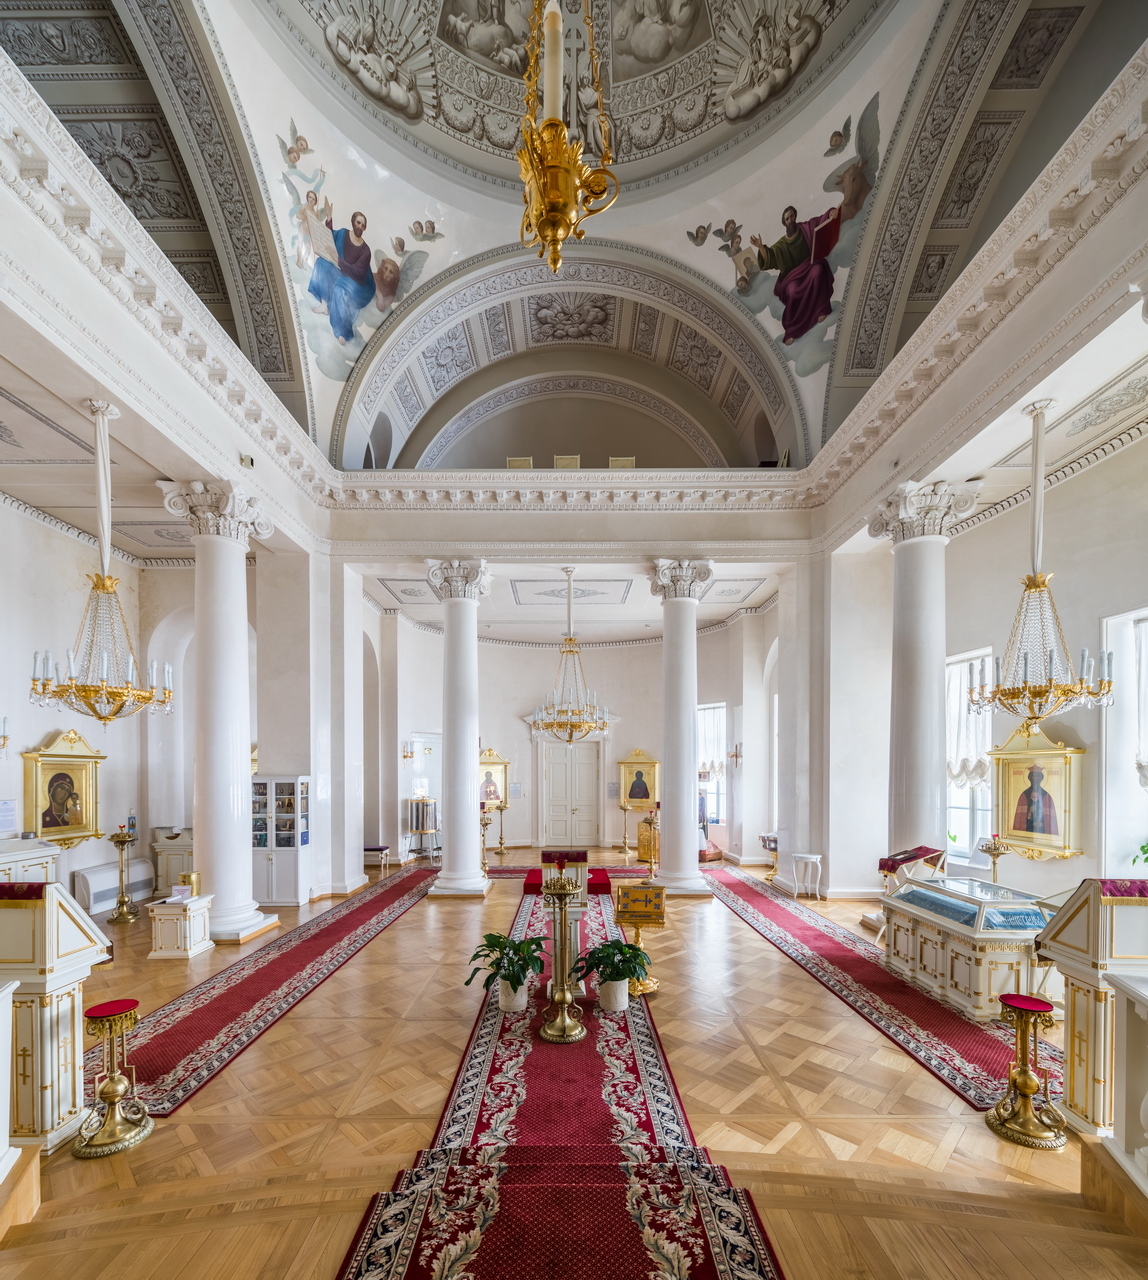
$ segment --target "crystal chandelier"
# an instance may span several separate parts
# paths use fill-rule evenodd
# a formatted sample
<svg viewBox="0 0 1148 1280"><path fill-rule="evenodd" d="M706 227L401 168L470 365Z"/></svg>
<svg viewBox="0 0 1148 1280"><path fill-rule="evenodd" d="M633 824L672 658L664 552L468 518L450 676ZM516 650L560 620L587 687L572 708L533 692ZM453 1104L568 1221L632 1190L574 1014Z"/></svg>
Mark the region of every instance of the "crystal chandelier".
<svg viewBox="0 0 1148 1280"><path fill-rule="evenodd" d="M34 655L30 700L34 705L55 706L93 717L104 723L126 718L145 708L172 710L171 666L165 663L163 687L157 685L157 663L150 663L147 684L143 683L116 588L120 580L110 575L111 486L108 420L120 416L114 407L104 402L88 401L95 418L95 456L97 483L98 536L101 566L100 573L87 575L91 588L74 647L66 651L67 677L48 651Z"/></svg>
<svg viewBox="0 0 1148 1280"><path fill-rule="evenodd" d="M582 158L586 140L570 139L564 118L563 38L561 10L556 0L534 1L527 50L525 115L521 123L523 146L517 153L524 187L523 198L525 206L519 237L526 248L538 246L538 257L546 257L552 271L557 273L562 261L562 246L566 238L583 239L582 221L612 206L619 193L619 183L611 168L610 123L604 105L590 0L584 0L584 16L593 90L597 98L600 164L594 169ZM537 123L539 78L542 82L542 123Z"/></svg>
<svg viewBox="0 0 1148 1280"><path fill-rule="evenodd" d="M996 658L993 684L988 686L985 660L980 661L979 678L973 662L969 663L968 696L971 709L978 712L1004 711L1022 720L1021 732L1029 736L1041 721L1075 707L1095 707L1112 705L1112 653L1101 651L1096 666L1087 649L1081 650L1079 672L1074 672L1049 584L1052 575L1042 572L1045 459L1045 414L1054 402L1044 399L1025 407L1033 422L1032 453L1031 521L1032 573L1022 579L1024 588L1003 658Z"/></svg>
<svg viewBox="0 0 1148 1280"><path fill-rule="evenodd" d="M567 578L567 622L555 684L544 707L535 707L531 720L532 730L568 743L584 738L594 732L608 730L609 722L607 708L598 709L595 692L589 690L583 673L579 648L573 629L573 568L562 569Z"/></svg>

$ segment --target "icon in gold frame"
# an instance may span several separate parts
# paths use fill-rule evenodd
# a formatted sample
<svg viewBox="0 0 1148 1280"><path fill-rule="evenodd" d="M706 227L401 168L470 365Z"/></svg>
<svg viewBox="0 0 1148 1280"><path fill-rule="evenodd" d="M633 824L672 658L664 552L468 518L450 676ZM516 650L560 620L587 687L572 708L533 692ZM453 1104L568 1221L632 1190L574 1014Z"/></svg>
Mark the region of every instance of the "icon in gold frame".
<svg viewBox="0 0 1148 1280"><path fill-rule="evenodd" d="M619 762L620 777L619 792L619 803L630 810L647 810L655 808L660 800L660 762L639 749L635 749L631 754Z"/></svg>
<svg viewBox="0 0 1148 1280"><path fill-rule="evenodd" d="M104 837L98 825L98 767L107 756L93 750L76 729L57 733L41 750L22 753L25 764L25 828L66 850L88 839Z"/></svg>

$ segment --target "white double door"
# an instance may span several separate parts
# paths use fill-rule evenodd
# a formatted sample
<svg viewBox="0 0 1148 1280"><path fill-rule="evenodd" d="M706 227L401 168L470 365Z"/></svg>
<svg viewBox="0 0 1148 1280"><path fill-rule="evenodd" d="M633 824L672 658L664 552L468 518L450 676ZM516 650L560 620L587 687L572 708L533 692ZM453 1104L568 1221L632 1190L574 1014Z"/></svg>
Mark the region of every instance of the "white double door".
<svg viewBox="0 0 1148 1280"><path fill-rule="evenodd" d="M543 845L573 848L590 848L599 844L599 786L600 744L596 742L567 743L543 743L543 798Z"/></svg>

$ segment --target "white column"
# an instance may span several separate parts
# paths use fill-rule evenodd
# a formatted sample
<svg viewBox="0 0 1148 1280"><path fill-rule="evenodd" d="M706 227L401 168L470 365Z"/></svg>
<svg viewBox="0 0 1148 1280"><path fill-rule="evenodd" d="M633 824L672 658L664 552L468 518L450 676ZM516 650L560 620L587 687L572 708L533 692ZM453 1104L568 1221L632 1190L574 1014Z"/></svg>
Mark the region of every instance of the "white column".
<svg viewBox="0 0 1148 1280"><path fill-rule="evenodd" d="M889 851L893 853L924 845L940 849L947 848L945 800L946 786L945 670L946 645L945 547L952 522L975 509L976 487L912 483L903 484L881 504L868 529L872 537L889 536L894 552L889 804Z"/></svg>
<svg viewBox="0 0 1148 1280"><path fill-rule="evenodd" d="M194 836L194 867L201 873L203 893L212 895L211 938L218 942L241 942L278 922L276 916L259 912L252 891L249 647L246 556L251 532L266 538L273 529L254 499L227 481L160 482L167 511L187 517L192 526L195 551L195 678L196 682Z"/></svg>
<svg viewBox="0 0 1148 1280"><path fill-rule="evenodd" d="M444 651L442 793L440 800L442 868L430 893L440 895L483 896L491 887L481 868L481 835L477 791L479 742L478 606L480 598L490 592L490 578L484 559L476 562L431 562L428 580L442 598L444 609Z"/></svg>
<svg viewBox="0 0 1148 1280"><path fill-rule="evenodd" d="M698 772L696 734L697 712L697 658L696 621L698 599L714 574L710 562L658 560L651 576L651 591L661 597L663 609L663 740L660 794L661 863L656 882L665 886L669 894L709 894L709 886L698 868Z"/></svg>

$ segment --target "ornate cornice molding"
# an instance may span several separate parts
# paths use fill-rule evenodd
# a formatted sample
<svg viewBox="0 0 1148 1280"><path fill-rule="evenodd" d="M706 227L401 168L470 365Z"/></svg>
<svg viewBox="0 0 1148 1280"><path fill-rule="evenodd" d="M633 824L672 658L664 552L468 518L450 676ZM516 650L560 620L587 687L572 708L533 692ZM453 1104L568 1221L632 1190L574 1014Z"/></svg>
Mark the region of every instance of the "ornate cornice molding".
<svg viewBox="0 0 1148 1280"><path fill-rule="evenodd" d="M658 558L649 575L652 594L660 597L663 602L674 599L685 599L698 600L713 577L713 561L674 560Z"/></svg>
<svg viewBox="0 0 1148 1280"><path fill-rule="evenodd" d="M227 480L179 482L161 480L156 482L164 495L164 507L169 513L187 519L192 527L193 536L216 536L235 540L246 549L250 535L266 538L273 532L273 526L264 514L260 503L245 491Z"/></svg>
<svg viewBox="0 0 1148 1280"><path fill-rule="evenodd" d="M571 373L521 379L506 385L474 402L453 418L440 430L419 460L418 469L432 469L458 440L477 428L490 416L512 405L572 394L593 398L624 401L659 418L676 434L686 441L713 467L725 469L728 465L710 437L695 420L665 398L647 389L624 380L587 373Z"/></svg>
<svg viewBox="0 0 1148 1280"><path fill-rule="evenodd" d="M492 579L484 558L474 562L455 560L429 562L428 581L444 600L463 599L476 601L489 594Z"/></svg>
<svg viewBox="0 0 1148 1280"><path fill-rule="evenodd" d="M942 481L929 484L903 483L881 504L869 523L868 532L872 538L888 537L895 545L921 537L949 537L951 527L958 518L974 510L977 500L978 487L973 485L951 485Z"/></svg>
<svg viewBox="0 0 1148 1280"><path fill-rule="evenodd" d="M844 377L873 377L884 364L899 299L905 294L904 284L916 261L916 244L927 225L934 194L962 134L958 126L975 104L981 85L993 64L994 53L1009 28L1020 0L968 0L932 79L884 204L857 298Z"/></svg>

